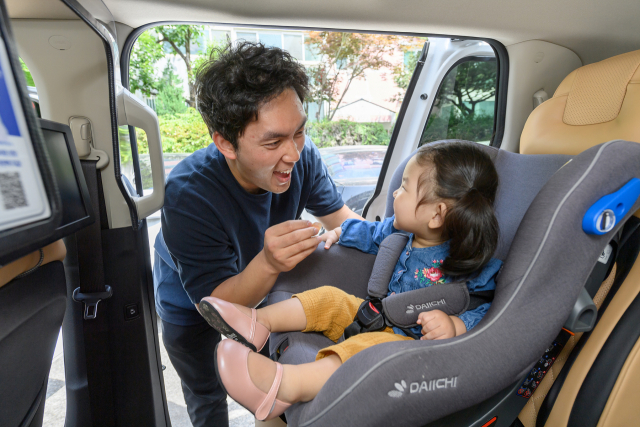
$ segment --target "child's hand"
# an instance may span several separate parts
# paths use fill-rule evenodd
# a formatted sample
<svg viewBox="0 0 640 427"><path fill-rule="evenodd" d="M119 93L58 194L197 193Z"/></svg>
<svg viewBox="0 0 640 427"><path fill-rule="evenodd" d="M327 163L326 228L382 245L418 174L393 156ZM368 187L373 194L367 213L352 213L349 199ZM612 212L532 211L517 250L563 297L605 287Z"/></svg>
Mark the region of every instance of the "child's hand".
<svg viewBox="0 0 640 427"><path fill-rule="evenodd" d="M423 336L419 339L423 340L444 339L456 337L456 329L452 318L440 310L433 310L431 311L420 313L417 323L422 326L422 330Z"/></svg>
<svg viewBox="0 0 640 427"><path fill-rule="evenodd" d="M340 226L332 230L325 232L323 235L319 236L320 240L326 242L325 247L325 249L329 249L333 243L338 243L341 232L341 228Z"/></svg>

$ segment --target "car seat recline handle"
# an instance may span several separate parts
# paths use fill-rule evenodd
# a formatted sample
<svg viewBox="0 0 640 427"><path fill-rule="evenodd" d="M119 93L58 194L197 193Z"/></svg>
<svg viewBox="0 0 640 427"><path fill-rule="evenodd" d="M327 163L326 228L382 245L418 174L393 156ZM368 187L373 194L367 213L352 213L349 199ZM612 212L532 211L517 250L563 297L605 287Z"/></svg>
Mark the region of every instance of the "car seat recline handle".
<svg viewBox="0 0 640 427"><path fill-rule="evenodd" d="M151 169L153 188L152 194L141 196L131 196L135 204L139 220L143 219L160 209L163 205L165 189L165 179L162 148L158 118L155 112L148 106L129 92L127 89L120 87L118 93L118 126L128 125L140 128L146 132L147 136Z"/></svg>
<svg viewBox="0 0 640 427"><path fill-rule="evenodd" d="M616 192L603 196L588 209L583 218L582 225L583 230L588 234L602 235L605 234L614 228L619 219L623 218L636 201L640 195L640 179L633 178Z"/></svg>

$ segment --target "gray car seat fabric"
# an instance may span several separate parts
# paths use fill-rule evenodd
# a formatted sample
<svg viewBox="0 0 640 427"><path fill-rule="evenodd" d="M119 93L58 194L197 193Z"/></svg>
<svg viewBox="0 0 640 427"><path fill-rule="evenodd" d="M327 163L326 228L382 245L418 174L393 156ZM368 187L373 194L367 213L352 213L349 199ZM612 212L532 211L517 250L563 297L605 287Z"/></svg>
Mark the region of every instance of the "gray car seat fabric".
<svg viewBox="0 0 640 427"><path fill-rule="evenodd" d="M640 207L640 200L609 233L601 236L587 235L581 228L582 218L589 207L600 198L619 189L633 177L640 177L640 144L623 141L613 141L592 148L579 155L554 174L531 203L525 200L528 190L512 195L500 188L498 198L521 196L519 203L502 199L496 202L497 209L507 209L498 219L504 222L510 206L528 207L512 242L505 236L504 243L509 250L500 276L491 310L473 330L457 338L440 341L410 341L381 344L363 351L347 361L328 381L313 401L292 406L286 413L289 426L350 426L355 425L384 426L397 424L419 426L478 403L521 379L553 340L564 323L585 282L604 247L631 214ZM288 335L290 348L279 358L282 363L302 363L312 361L315 355L312 348L332 343L326 338L297 333ZM539 171L529 166L545 156L514 156L521 165L512 179L501 175L502 185L518 180L531 185ZM348 274L343 274L344 279L337 285L352 293L356 284ZM281 297L288 292L304 290L279 283L273 288ZM494 160L501 174L506 168L496 154ZM366 280L360 280L361 296L366 291ZM349 268L359 267L353 263L342 261ZM324 272L320 276L316 286L330 283L320 283ZM302 287L313 286L306 279ZM331 270L333 277L341 274Z"/></svg>

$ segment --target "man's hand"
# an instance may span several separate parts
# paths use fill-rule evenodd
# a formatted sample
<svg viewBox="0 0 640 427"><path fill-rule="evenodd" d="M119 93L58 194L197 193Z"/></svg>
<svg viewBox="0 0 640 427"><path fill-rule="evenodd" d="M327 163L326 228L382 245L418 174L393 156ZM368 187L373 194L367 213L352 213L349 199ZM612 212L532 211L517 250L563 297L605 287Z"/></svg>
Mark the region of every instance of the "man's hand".
<svg viewBox="0 0 640 427"><path fill-rule="evenodd" d="M456 326L452 317L439 310L433 310L431 311L420 313L417 323L422 326L422 330L423 336L419 339L423 340L444 339L456 337Z"/></svg>
<svg viewBox="0 0 640 427"><path fill-rule="evenodd" d="M302 220L291 220L268 228L265 233L263 253L267 263L272 269L272 273L276 274L287 271L292 269L315 250L320 240L317 236L318 229L313 226L311 222Z"/></svg>
<svg viewBox="0 0 640 427"><path fill-rule="evenodd" d="M326 232L322 235L321 235L319 240L327 242L325 244L325 249L329 249L333 243L338 243L341 232L341 227L337 227L334 229Z"/></svg>

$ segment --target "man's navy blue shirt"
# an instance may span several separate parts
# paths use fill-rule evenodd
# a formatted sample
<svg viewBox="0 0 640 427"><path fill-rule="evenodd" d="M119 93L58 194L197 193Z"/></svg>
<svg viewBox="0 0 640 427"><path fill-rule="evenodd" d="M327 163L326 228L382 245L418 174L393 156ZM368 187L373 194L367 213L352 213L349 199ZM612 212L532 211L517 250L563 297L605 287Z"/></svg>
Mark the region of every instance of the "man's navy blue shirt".
<svg viewBox="0 0 640 427"><path fill-rule="evenodd" d="M326 216L343 207L343 202L314 144L307 137L300 159L294 166L289 189L283 193L250 194L240 185L232 174L224 157L213 144L192 154L175 167L167 180L164 205L161 216L162 228L155 241L154 287L157 313L163 320L173 324L186 326L203 322L194 305L207 296L223 281L242 272L246 266L263 248L264 234L267 228L285 221L299 218L304 208L315 216Z"/></svg>

